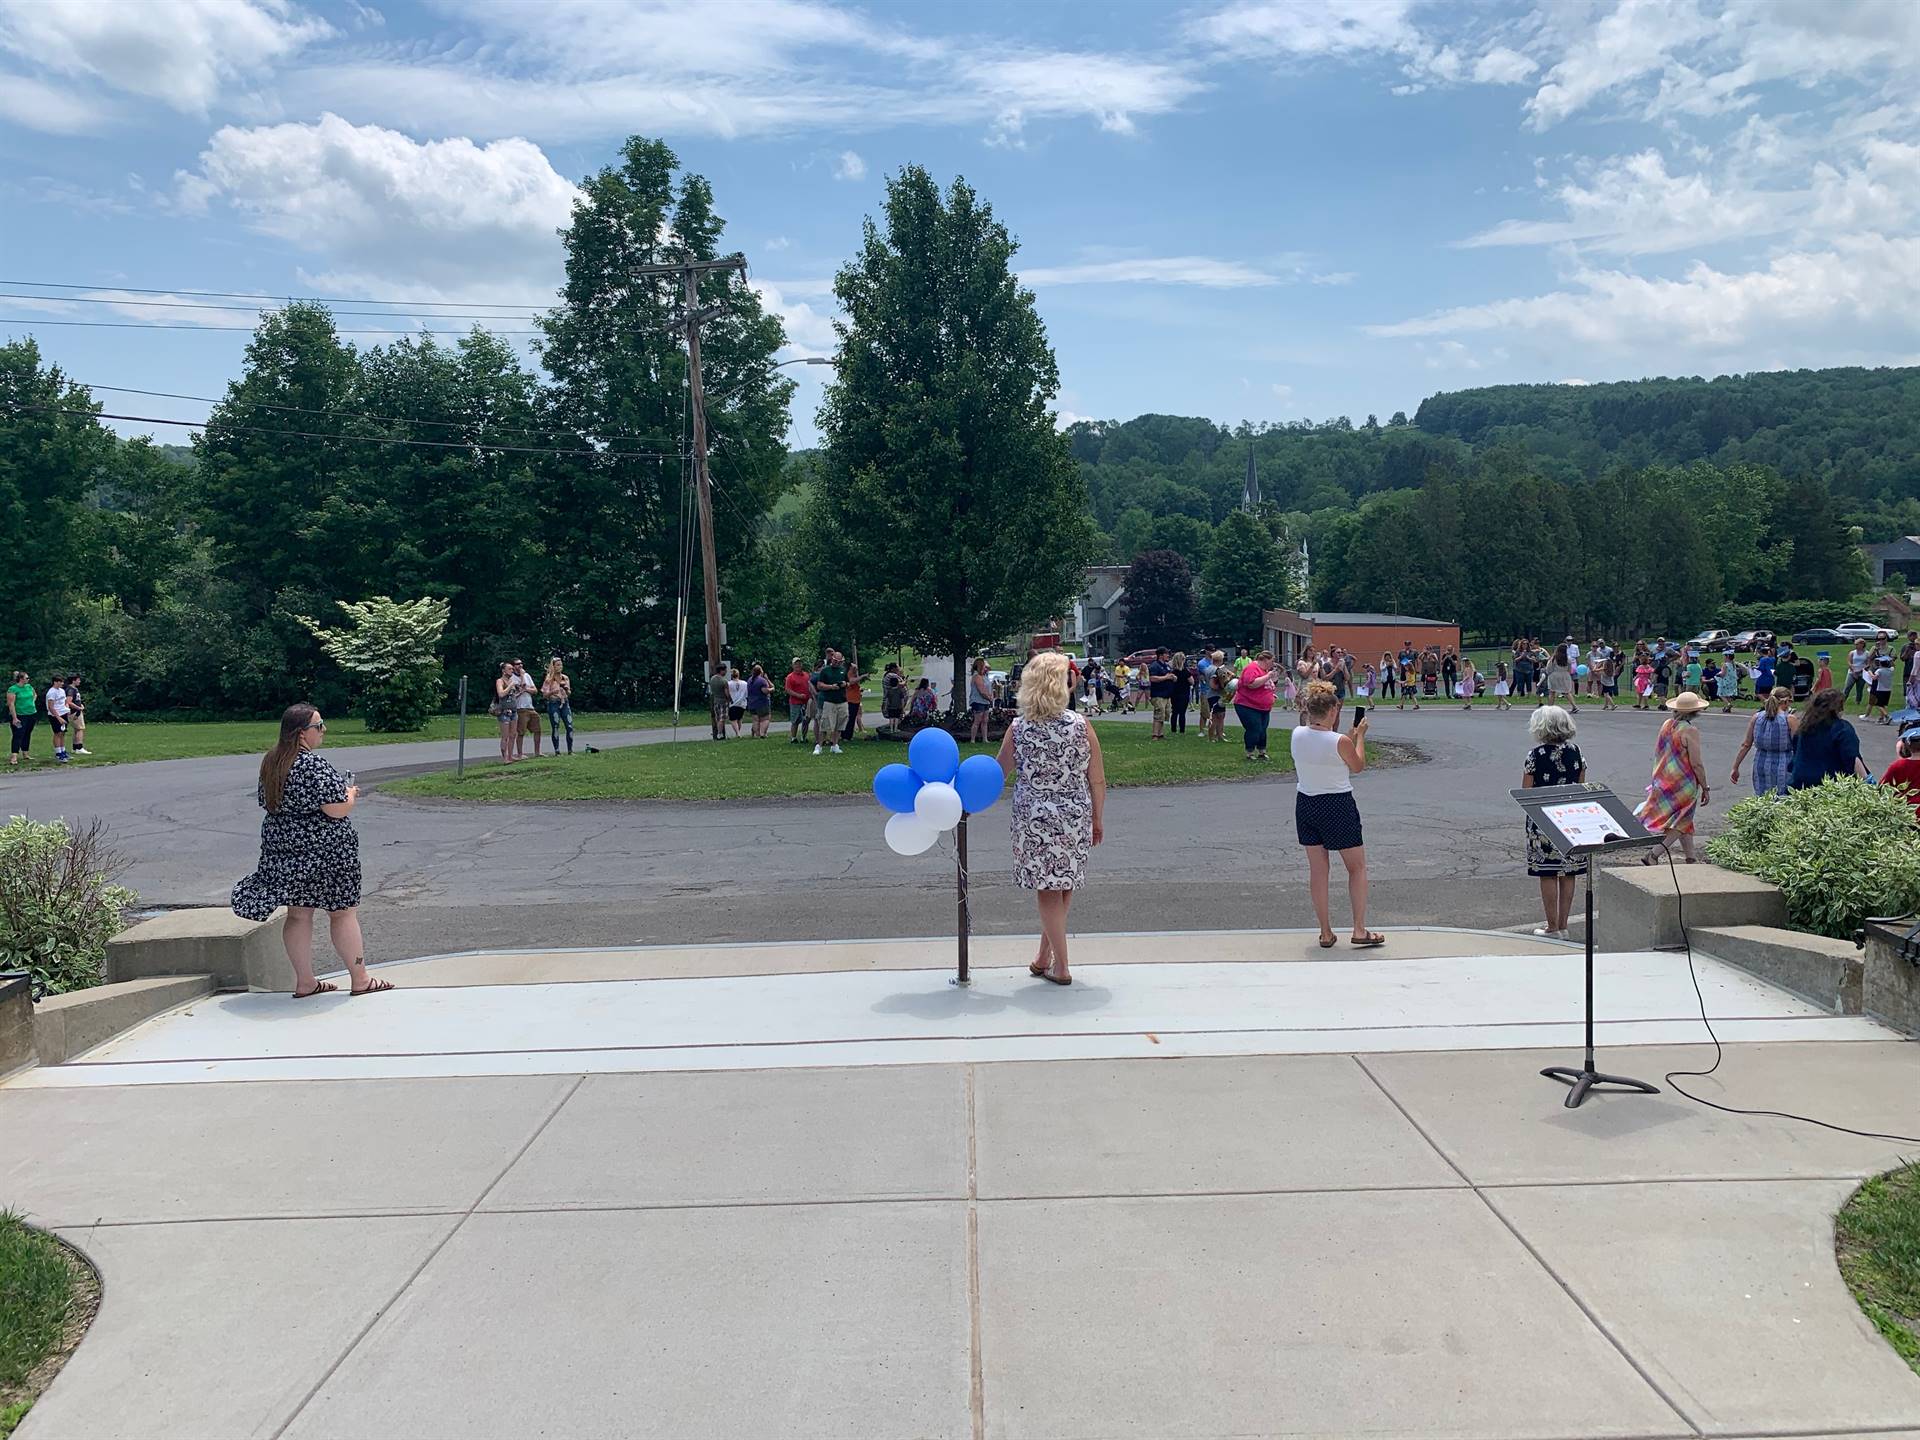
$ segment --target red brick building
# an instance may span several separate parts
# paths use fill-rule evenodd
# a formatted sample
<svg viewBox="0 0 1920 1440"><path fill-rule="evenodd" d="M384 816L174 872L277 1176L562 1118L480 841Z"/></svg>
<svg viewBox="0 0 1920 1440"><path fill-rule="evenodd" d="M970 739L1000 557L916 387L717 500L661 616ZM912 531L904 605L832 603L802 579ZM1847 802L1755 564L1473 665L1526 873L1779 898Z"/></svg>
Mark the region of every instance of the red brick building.
<svg viewBox="0 0 1920 1440"><path fill-rule="evenodd" d="M1309 623L1311 642L1317 650L1336 645L1366 661L1376 661L1382 653L1397 653L1409 641L1417 652L1431 646L1459 649L1461 642L1460 627L1455 623L1416 617L1367 612L1306 612L1300 617Z"/></svg>

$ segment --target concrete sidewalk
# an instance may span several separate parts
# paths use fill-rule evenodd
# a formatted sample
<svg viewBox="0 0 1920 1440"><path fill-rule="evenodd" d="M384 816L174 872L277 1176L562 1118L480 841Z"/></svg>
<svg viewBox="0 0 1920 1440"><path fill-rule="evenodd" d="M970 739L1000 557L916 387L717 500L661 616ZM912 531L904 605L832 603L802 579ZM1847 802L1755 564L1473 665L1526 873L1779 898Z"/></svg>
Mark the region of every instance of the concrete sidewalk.
<svg viewBox="0 0 1920 1440"><path fill-rule="evenodd" d="M1894 1147L1775 1122L1722 1116L1671 1096L1598 1100L1572 1113L1533 1071L1562 1053L1480 1052L372 1082L231 1084L1 1093L7 1197L90 1253L106 1275L106 1302L93 1331L21 1432L21 1440L499 1437L988 1436L1662 1436L1832 1433L1920 1424L1920 1382L1866 1325L1833 1267L1830 1217L1858 1179L1894 1162ZM1735 1047L1708 1095L1750 1105L1791 1104L1870 1125L1910 1124L1919 1066L1912 1046L1867 1043ZM1619 1069L1656 1077L1696 1051L1613 1051Z"/></svg>
<svg viewBox="0 0 1920 1440"><path fill-rule="evenodd" d="M1665 1072L1711 1063L1704 1045L1608 1047L1607 1067L1661 1083L1665 1094L1597 1097L1575 1112L1536 1070L1576 1052L1519 1048L1502 1015L1565 1023L1571 952L1528 944L1430 957L1409 931L1400 961L1089 964L1071 991L988 970L974 993L946 991L937 974L875 967L727 977L691 948L648 955L649 979L424 988L304 1013L282 997L149 1023L118 1054L206 1068L198 1083L0 1084L0 1199L68 1237L102 1267L106 1301L91 1333L20 1431L20 1440L421 1440L832 1437L1390 1436L1485 1437L1920 1435L1920 1381L1870 1328L1837 1276L1830 1219L1859 1179L1897 1163L1900 1145L1699 1106L1666 1088ZM882 1046L895 1019L982 1032L975 1044L1107 1041L1211 1007L1243 1028L1320 1022L1367 1031L1369 1053L1174 1055L1171 1035L1136 1058L852 1064L505 1074L555 1023L710 1044L854 1026ZM1721 1104L1803 1111L1867 1129L1914 1131L1920 1050L1860 1021L1844 1041L1791 1038L1830 1023L1776 991L1702 962L1709 1004L1786 1038L1730 1045L1717 1075L1683 1083ZM328 1061L350 1042L373 1078L228 1080L220 1044ZM1398 1049L1391 1014L1411 996L1484 1049ZM492 1073L396 1078L395 1063L493 1045ZM1665 1024L1667 978L1627 956L1608 982ZM874 999L918 985L952 1009L877 1010Z"/></svg>

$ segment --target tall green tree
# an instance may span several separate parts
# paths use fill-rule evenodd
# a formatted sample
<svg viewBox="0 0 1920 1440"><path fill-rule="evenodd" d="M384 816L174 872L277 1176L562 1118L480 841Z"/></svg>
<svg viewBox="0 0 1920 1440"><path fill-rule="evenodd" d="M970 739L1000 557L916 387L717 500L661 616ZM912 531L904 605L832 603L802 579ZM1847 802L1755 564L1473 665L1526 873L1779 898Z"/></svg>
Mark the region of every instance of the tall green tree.
<svg viewBox="0 0 1920 1440"><path fill-rule="evenodd" d="M1125 580L1125 609L1127 633L1141 640L1183 647L1191 637L1193 614L1193 577L1185 558L1173 550L1148 550L1133 558Z"/></svg>
<svg viewBox="0 0 1920 1440"><path fill-rule="evenodd" d="M1258 640L1263 631L1262 612L1269 608L1290 608L1297 602L1289 559L1269 524L1253 514L1235 510L1217 527L1212 552L1201 579L1201 619L1209 640L1243 646Z"/></svg>
<svg viewBox="0 0 1920 1440"><path fill-rule="evenodd" d="M565 276L560 305L542 320L539 350L551 378L548 421L562 447L596 453L554 459L543 487L540 530L554 619L571 648L577 693L604 703L658 699L671 682L672 630L691 513L683 454L690 446L683 294L677 278L642 274L642 267L717 257L724 229L705 178L681 172L674 152L662 142L634 136L623 146L620 162L586 178L565 232ZM751 554L768 510L783 488L789 382L773 368L785 334L738 272L713 272L700 283L703 364L713 458L715 536L720 582ZM704 654L696 577L689 654Z"/></svg>
<svg viewBox="0 0 1920 1440"><path fill-rule="evenodd" d="M30 340L0 345L0 534L6 537L8 601L0 610L0 637L8 669L63 663L47 653L64 606L82 569L79 562L84 541L84 509L114 457L118 444L94 417L99 408L85 388L70 381L57 367L44 364L36 344Z"/></svg>
<svg viewBox="0 0 1920 1440"><path fill-rule="evenodd" d="M1080 587L1095 544L1085 484L1051 412L1059 375L1032 293L1019 286L1010 268L1016 242L969 186L957 178L944 195L924 168L908 166L889 182L882 225L867 220L861 252L836 275L842 345L835 377L820 409L823 459L803 524L802 564L815 596L835 595L864 644L908 644L955 658L955 697L963 695L959 671L983 643L1031 630L1060 612Z"/></svg>

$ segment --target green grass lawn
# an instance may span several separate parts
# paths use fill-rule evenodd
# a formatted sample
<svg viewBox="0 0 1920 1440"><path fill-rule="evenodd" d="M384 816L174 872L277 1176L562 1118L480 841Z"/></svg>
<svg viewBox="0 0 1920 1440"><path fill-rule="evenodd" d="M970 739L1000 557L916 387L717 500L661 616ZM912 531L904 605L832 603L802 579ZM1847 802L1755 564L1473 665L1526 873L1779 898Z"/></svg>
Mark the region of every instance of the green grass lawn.
<svg viewBox="0 0 1920 1440"><path fill-rule="evenodd" d="M1867 1316L1912 1368L1920 1374L1920 1165L1910 1165L1866 1182L1841 1211L1836 1222L1839 1264L1843 1275Z"/></svg>
<svg viewBox="0 0 1920 1440"><path fill-rule="evenodd" d="M507 802L627 799L677 800L740 799L869 793L873 775L883 764L906 761L905 743L859 739L848 744L843 755L814 756L810 745L790 745L778 730L769 738L628 747L595 755L470 767L464 780L444 771L382 786L390 794ZM1115 785L1160 785L1250 776L1257 766L1246 761L1238 732L1230 728L1226 744L1209 744L1194 731L1153 742L1148 727L1131 721L1098 724L1109 782ZM1257 768L1260 775L1291 769L1281 734L1270 762ZM994 753L996 747L961 745L962 754Z"/></svg>
<svg viewBox="0 0 1920 1440"><path fill-rule="evenodd" d="M58 1242L43 1232L30 1228L13 1212L0 1212L0 1440L12 1434L34 1399L27 1382L41 1362L63 1344L75 1295L75 1266Z"/></svg>
<svg viewBox="0 0 1920 1440"><path fill-rule="evenodd" d="M274 721L182 721L174 722L92 722L87 725L88 756L74 756L74 766L263 752L275 742L279 727ZM360 719L330 717L327 744L330 749L456 738L458 716L435 716L423 731L405 734L369 733ZM584 713L575 711L576 732L665 727L672 723L671 711ZM483 754L497 748L498 723L483 711L468 716L469 754ZM31 764L36 768L53 768L52 737L43 718L34 731ZM706 710L683 711L682 724L707 724Z"/></svg>

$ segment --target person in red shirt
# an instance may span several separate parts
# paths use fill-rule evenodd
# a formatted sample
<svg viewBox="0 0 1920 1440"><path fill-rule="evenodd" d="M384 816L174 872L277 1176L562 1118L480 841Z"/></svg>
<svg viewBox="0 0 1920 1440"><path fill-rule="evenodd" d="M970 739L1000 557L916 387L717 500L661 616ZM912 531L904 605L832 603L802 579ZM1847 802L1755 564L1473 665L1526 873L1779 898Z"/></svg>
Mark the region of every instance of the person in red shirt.
<svg viewBox="0 0 1920 1440"><path fill-rule="evenodd" d="M1898 758L1886 767L1880 778L1880 784L1904 787L1905 796L1920 818L1920 726L1911 726L1903 732L1898 745Z"/></svg>
<svg viewBox="0 0 1920 1440"><path fill-rule="evenodd" d="M790 743L796 744L804 742L806 735L808 706L813 690L811 679L802 661L795 657L784 682L784 690L789 707L790 729Z"/></svg>

